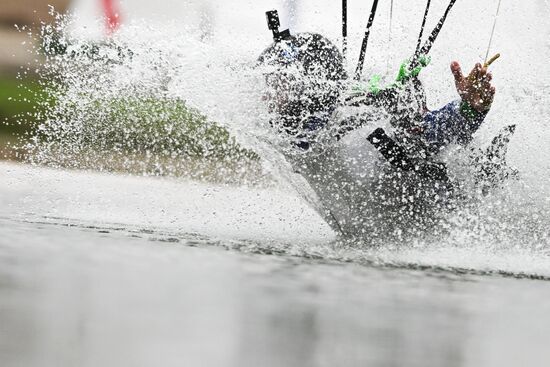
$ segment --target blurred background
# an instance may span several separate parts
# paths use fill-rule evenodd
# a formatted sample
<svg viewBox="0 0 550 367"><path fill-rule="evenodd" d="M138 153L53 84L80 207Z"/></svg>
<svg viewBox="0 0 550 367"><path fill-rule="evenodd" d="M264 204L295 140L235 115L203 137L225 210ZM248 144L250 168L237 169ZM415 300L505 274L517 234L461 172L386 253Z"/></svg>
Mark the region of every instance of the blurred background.
<svg viewBox="0 0 550 367"><path fill-rule="evenodd" d="M28 32L37 32L43 23L48 23L54 21L51 12L52 7L61 12L66 12L70 5L70 0L3 0L0 9L0 142L0 158L16 158L13 151L5 147L14 143L17 135L25 132L33 121L33 117L36 106L36 96L39 91L39 87L36 78L31 75L27 78L20 78L25 74L32 73L32 66L39 62L29 46L30 39Z"/></svg>
<svg viewBox="0 0 550 367"><path fill-rule="evenodd" d="M277 8L281 16L281 26L294 32L307 31L319 32L340 46L340 20L341 2L328 0L235 0L231 1L193 0L3 0L0 13L0 157L12 159L17 158L16 151L5 148L16 141L14 134L23 135L42 115L37 112L36 96L40 94L40 87L33 75L41 59L32 42L39 42L41 25L55 21L51 11L70 14L69 36L101 42L113 35L122 34L119 40L138 44L140 39L151 38L158 48L176 57L175 61L167 57L168 70L186 76L187 93L181 97L191 103L202 92L211 105L198 103L193 105L218 122L218 104L231 102L214 97L212 84L224 94L214 74L206 87L202 76L192 85L193 78L199 69L200 56L222 64L230 55L232 64L252 62L271 41L271 34L266 28L264 11ZM546 111L537 114L542 116L534 121L525 114L533 105L544 107L549 73L536 73L549 50L548 1L534 0L529 2L510 2L503 4L491 52L502 52L503 58L492 67L499 92L492 117L495 123L486 124L487 136L493 135L507 121L525 122L524 127L545 120ZM497 1L464 0L457 3L432 52L433 59L429 71L422 76L428 91L429 106L435 108L457 97L449 70L449 63L455 59L466 65L472 65L485 57ZM394 78L400 63L409 57L414 46L425 5L423 0L408 2L384 2L380 5L367 52L365 76L377 74ZM348 72L354 69L362 36L372 2L349 1L349 53ZM519 129L525 139L536 143L538 148L548 149L538 134L547 130L536 128ZM445 9L447 1L433 3L427 27L431 30ZM186 40L197 35L205 43L186 44ZM528 153L518 152L523 164ZM521 68L529 72L517 73ZM148 47L140 45L142 52Z"/></svg>
<svg viewBox="0 0 550 367"><path fill-rule="evenodd" d="M15 147L25 134L31 135L31 128L43 122L40 103L42 89L37 67L43 63L41 56L41 32L46 24L54 24L58 15L70 14L71 24L65 30L70 30L70 35L90 40L94 42L101 42L113 35L122 24L144 21L149 25L155 26L167 24L179 29L193 29L193 34L199 33L200 39L206 42L210 41L216 32L214 23L218 29L218 36L231 33L231 29L240 23L239 28L231 37L240 32L243 38L248 37L251 29L265 29L264 10L277 7L281 13L283 27L288 26L294 27L299 8L297 0L264 0L251 7L246 6L247 1L240 0L229 4L221 4L208 0L188 0L184 1L168 0L161 1L133 0L3 0L0 9L0 111L0 159L22 159L21 154ZM264 32L260 45L266 44L270 41L269 32ZM252 42L250 48L257 52L259 44Z"/></svg>

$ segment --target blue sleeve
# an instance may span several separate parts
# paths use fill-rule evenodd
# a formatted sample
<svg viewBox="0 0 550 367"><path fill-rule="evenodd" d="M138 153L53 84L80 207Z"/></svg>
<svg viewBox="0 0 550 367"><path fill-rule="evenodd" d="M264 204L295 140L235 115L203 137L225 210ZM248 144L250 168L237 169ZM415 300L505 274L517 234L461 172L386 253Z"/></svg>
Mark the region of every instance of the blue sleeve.
<svg viewBox="0 0 550 367"><path fill-rule="evenodd" d="M469 118L464 117L460 110L461 101L454 101L437 110L432 111L426 114L424 118L424 137L429 143L436 147L442 147L451 143L456 143L466 145L472 140L472 136L478 129L485 119L486 113L482 113L475 117Z"/></svg>

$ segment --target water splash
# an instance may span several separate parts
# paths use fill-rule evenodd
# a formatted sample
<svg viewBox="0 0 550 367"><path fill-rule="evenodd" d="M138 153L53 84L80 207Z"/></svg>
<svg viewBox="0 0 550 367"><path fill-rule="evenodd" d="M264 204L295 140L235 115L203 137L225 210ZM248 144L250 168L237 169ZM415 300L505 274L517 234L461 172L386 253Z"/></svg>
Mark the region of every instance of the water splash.
<svg viewBox="0 0 550 367"><path fill-rule="evenodd" d="M288 189L298 190L313 205L317 200L305 183L295 176L278 148L284 144L269 126L270 115L262 102L261 78L253 68L256 56L251 45L262 45L262 39L252 36L252 42L244 46L240 42L246 35L214 39L211 43L203 42L196 30L167 25L159 27L145 23L129 24L107 42L93 45L87 38L70 37L66 30L69 20L62 19L44 39L66 49L61 53L49 56L41 72L54 85L51 90L55 103L34 141L29 146L33 162L72 166L77 156L86 153L85 165L75 164L77 168L107 169L99 163L106 148L113 149L123 156L125 168L137 165L143 174L185 174L198 178L208 178L204 171L221 170L222 177L235 170L244 173L233 181L269 176ZM499 94L492 113L474 144L483 147L501 126L511 123L519 124L518 133L510 148L510 162L520 170L520 181L512 181L489 196L472 195L476 200L445 215L441 230L416 238L400 236L399 228L394 242L382 237L385 248L369 255L410 260L417 263L444 263L459 267L461 262L475 263L478 258L481 268L489 262L496 267L505 266L494 257L513 262L516 256L528 258L537 263L548 264L549 235L546 223L550 217L548 148L546 122L549 117L548 77L526 73L519 75L513 71L531 60L549 55L548 46L540 44L548 28L541 22L535 23L539 30L527 33L538 36L526 44L522 53L502 66L495 66L495 74L500 73ZM207 169L193 168L181 157L188 156L190 145L180 146L181 140L195 134L195 143L206 156L218 157L204 131L191 131L176 122L185 117L177 110L183 106L191 111L194 118L205 115L208 121L215 121L235 138L235 145L223 147L220 156L234 148L234 154L220 166ZM447 64L435 63L426 78L426 84L435 87L428 95L432 106L451 100ZM467 30L462 43L465 59L474 59L484 46L466 48L476 36L474 30ZM434 51L437 58L446 60L449 47L455 40L448 32ZM505 55L513 55L516 47L499 39L509 34L505 32L495 40L495 47L500 47ZM361 248L372 244L363 240L338 245L346 248ZM385 65L386 59L369 60L372 71ZM171 159L167 162L151 157L159 152ZM510 8L503 16L513 20L514 9ZM464 8L458 11L453 25L466 12ZM152 100L151 110L143 111L142 106ZM162 130L150 129L151 124L159 122ZM530 12L536 11L536 5L525 5ZM262 159L256 166L254 155L252 151ZM136 136L144 137L142 143L131 139ZM407 31L403 25L399 31L403 34ZM405 36L397 44L408 41ZM515 33L513 26L506 32ZM163 119L152 121L161 114Z"/></svg>
<svg viewBox="0 0 550 367"><path fill-rule="evenodd" d="M48 98L42 102L45 114L39 117L43 120L31 142L26 146L31 162L55 166L101 170L119 170L148 175L184 176L224 182L260 182L268 175L263 173L256 154L235 139L239 134L239 124L229 124L234 120L251 115L251 111L239 111L248 98L246 89L240 96L236 91L240 82L236 72L237 64L224 62L219 67L211 68L212 63L221 62L224 56L214 57L219 50L200 41L191 31L183 32L188 38L178 44L166 39L166 27L159 31L142 24L131 26L109 39L100 42L71 36L67 29L75 20L70 17L58 16L56 24L44 26L41 37L42 47L38 52L45 50L46 60L38 71ZM235 99L223 106L219 106L220 94L233 93Z"/></svg>

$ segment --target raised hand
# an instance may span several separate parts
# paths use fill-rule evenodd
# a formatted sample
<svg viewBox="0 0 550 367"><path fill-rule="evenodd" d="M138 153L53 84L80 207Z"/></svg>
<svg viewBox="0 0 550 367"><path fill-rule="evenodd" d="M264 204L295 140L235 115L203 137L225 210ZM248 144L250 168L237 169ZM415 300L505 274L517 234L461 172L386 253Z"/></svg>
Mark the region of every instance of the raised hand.
<svg viewBox="0 0 550 367"><path fill-rule="evenodd" d="M463 101L468 103L472 108L481 113L489 110L493 101L496 90L495 87L491 85L492 75L489 71L478 62L474 67L470 74L466 77L463 74L459 63L455 61L451 63L451 70L454 76L456 86L457 90Z"/></svg>

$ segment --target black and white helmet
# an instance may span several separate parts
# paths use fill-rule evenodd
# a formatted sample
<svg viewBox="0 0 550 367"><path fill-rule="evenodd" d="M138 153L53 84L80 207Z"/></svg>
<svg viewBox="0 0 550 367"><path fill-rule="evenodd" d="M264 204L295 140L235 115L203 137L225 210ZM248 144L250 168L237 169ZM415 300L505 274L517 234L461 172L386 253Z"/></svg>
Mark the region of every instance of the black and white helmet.
<svg viewBox="0 0 550 367"><path fill-rule="evenodd" d="M314 33L300 33L274 43L264 50L258 59L258 64L265 76L267 89L266 97L271 111L279 114L287 128L300 129L300 122L312 115L332 111L338 103L342 90L343 80L347 77L344 68L342 56L337 47L324 37Z"/></svg>

